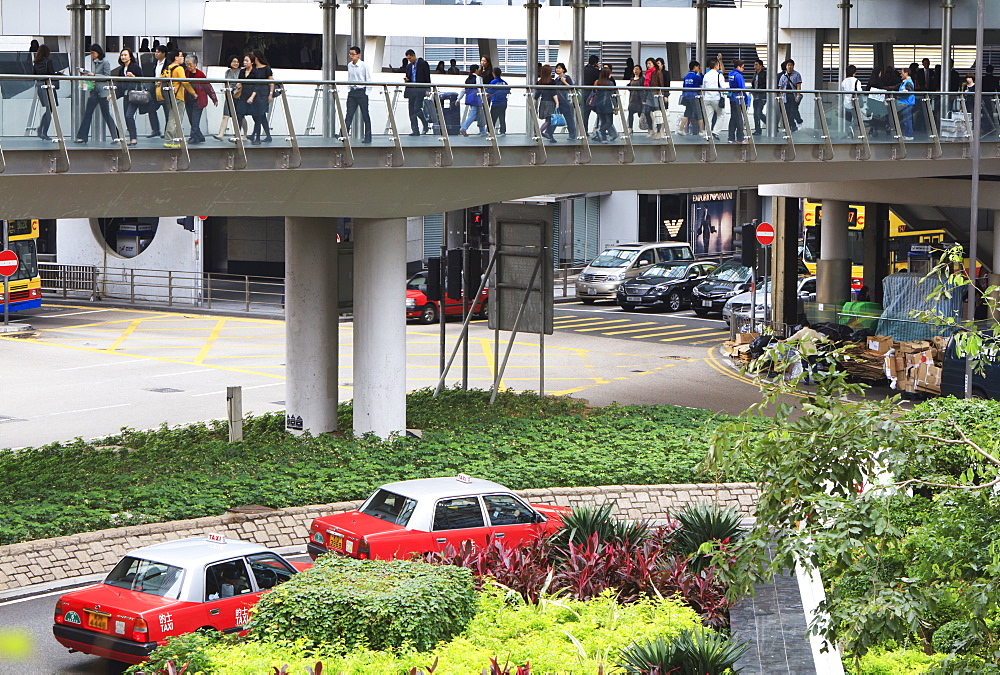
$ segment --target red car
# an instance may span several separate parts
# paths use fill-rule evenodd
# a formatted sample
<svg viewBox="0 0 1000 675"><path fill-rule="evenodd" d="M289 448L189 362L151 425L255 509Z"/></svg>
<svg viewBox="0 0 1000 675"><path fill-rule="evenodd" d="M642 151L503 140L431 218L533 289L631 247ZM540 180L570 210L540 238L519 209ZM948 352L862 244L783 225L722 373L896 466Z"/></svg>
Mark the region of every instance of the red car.
<svg viewBox="0 0 1000 675"><path fill-rule="evenodd" d="M414 275L407 281L406 294L406 319L415 319L424 324L432 324L438 321L439 306L437 301L428 300L426 294L426 285L427 271L423 270ZM445 297L445 316L461 317L463 310L462 301ZM487 318L489 289L485 288L476 303L473 312L480 318Z"/></svg>
<svg viewBox="0 0 1000 675"><path fill-rule="evenodd" d="M165 642L166 638L206 628L229 633L242 631L249 620L250 611L264 592L309 567L310 563L291 563L273 551L256 544L211 535L162 543L132 551L119 562L102 583L65 594L56 602L53 630L54 638L67 649L132 664L144 662L153 649Z"/></svg>
<svg viewBox="0 0 1000 675"><path fill-rule="evenodd" d="M562 516L571 509L554 505L529 504L503 486L490 481L460 475L456 477L422 479L385 484L366 500L359 510L317 518L312 522L307 550L313 559L330 551L357 558L378 559L406 558L412 555L440 551L450 544L456 548L465 540L481 546L490 538L497 539L512 547L560 528Z"/></svg>

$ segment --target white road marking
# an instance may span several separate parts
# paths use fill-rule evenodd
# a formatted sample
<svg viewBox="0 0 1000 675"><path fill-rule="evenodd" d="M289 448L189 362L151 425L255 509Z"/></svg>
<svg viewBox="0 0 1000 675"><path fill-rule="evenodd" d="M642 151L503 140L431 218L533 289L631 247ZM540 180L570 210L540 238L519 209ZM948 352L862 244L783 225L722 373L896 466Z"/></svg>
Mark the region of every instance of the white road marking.
<svg viewBox="0 0 1000 675"><path fill-rule="evenodd" d="M61 314L47 314L39 315L38 319L39 318L52 318L74 316L87 314L104 312L113 311L108 309L102 309L100 310L89 310L77 312Z"/></svg>
<svg viewBox="0 0 1000 675"><path fill-rule="evenodd" d="M69 414L87 412L114 408L131 406L133 404L118 404L114 405L105 406L83 409L50 413L46 416L51 416L65 414Z"/></svg>
<svg viewBox="0 0 1000 675"><path fill-rule="evenodd" d="M118 366L135 363L140 363L140 361L128 360L121 361L117 361L110 363L103 363L57 369L56 372L70 371L75 370L92 368Z"/></svg>

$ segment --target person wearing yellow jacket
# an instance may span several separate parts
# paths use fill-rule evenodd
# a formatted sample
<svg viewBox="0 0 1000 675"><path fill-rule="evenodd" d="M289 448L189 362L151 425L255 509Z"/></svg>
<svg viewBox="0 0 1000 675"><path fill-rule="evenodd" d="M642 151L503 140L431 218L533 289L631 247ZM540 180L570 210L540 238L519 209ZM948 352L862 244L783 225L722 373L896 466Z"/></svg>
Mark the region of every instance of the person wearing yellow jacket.
<svg viewBox="0 0 1000 675"><path fill-rule="evenodd" d="M165 101L172 86L173 94L182 110L187 96L196 97L197 93L191 84L187 81L179 82L162 81L157 83L156 97L158 101ZM181 147L179 141L183 136L180 115L175 113L174 105L165 106L167 113L167 120L164 131L164 147L173 148ZM167 56L166 60L169 65L163 69L162 75L169 78L186 78L187 76L184 66L185 53L177 51L170 51Z"/></svg>

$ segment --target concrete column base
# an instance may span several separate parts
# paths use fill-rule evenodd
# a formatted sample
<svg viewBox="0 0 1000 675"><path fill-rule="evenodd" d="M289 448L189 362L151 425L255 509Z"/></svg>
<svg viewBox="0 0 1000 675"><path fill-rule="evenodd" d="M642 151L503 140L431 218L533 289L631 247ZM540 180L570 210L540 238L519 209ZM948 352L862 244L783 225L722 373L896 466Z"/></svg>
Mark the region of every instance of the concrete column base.
<svg viewBox="0 0 1000 675"><path fill-rule="evenodd" d="M285 293L286 375L286 428L294 433L307 431L315 435L335 431L337 426L339 339L337 222L332 218L307 218L287 217L285 221L285 250L286 270Z"/></svg>
<svg viewBox="0 0 1000 675"><path fill-rule="evenodd" d="M819 259L817 263L817 303L824 304L842 304L851 300L851 277L852 263L849 259L829 260Z"/></svg>
<svg viewBox="0 0 1000 675"><path fill-rule="evenodd" d="M356 434L373 433L383 438L406 431L406 330L405 307L406 259L406 218L390 219L354 219L354 392L353 427Z"/></svg>

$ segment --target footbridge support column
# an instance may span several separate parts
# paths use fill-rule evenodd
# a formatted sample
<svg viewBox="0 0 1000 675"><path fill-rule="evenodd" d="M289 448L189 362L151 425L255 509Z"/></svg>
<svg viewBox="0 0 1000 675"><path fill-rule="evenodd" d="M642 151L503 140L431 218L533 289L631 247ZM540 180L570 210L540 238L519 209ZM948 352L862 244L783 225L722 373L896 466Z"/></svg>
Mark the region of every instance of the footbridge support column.
<svg viewBox="0 0 1000 675"><path fill-rule="evenodd" d="M822 219L820 233L820 248L817 266L817 303L822 304L842 304L850 300L851 268L852 263L850 258L848 237L849 233L849 224L848 220L849 206L847 202L836 200L822 200Z"/></svg>
<svg viewBox="0 0 1000 675"><path fill-rule="evenodd" d="M337 222L332 218L313 218L285 217L285 262L286 266L285 307L286 359L286 427L291 431L308 431L313 435L337 430L339 332Z"/></svg>
<svg viewBox="0 0 1000 675"><path fill-rule="evenodd" d="M406 325L405 321L406 249L406 218L387 219L354 219L354 341L353 372L354 392L353 426L356 434L373 433L384 438L394 433L403 433L406 426Z"/></svg>

